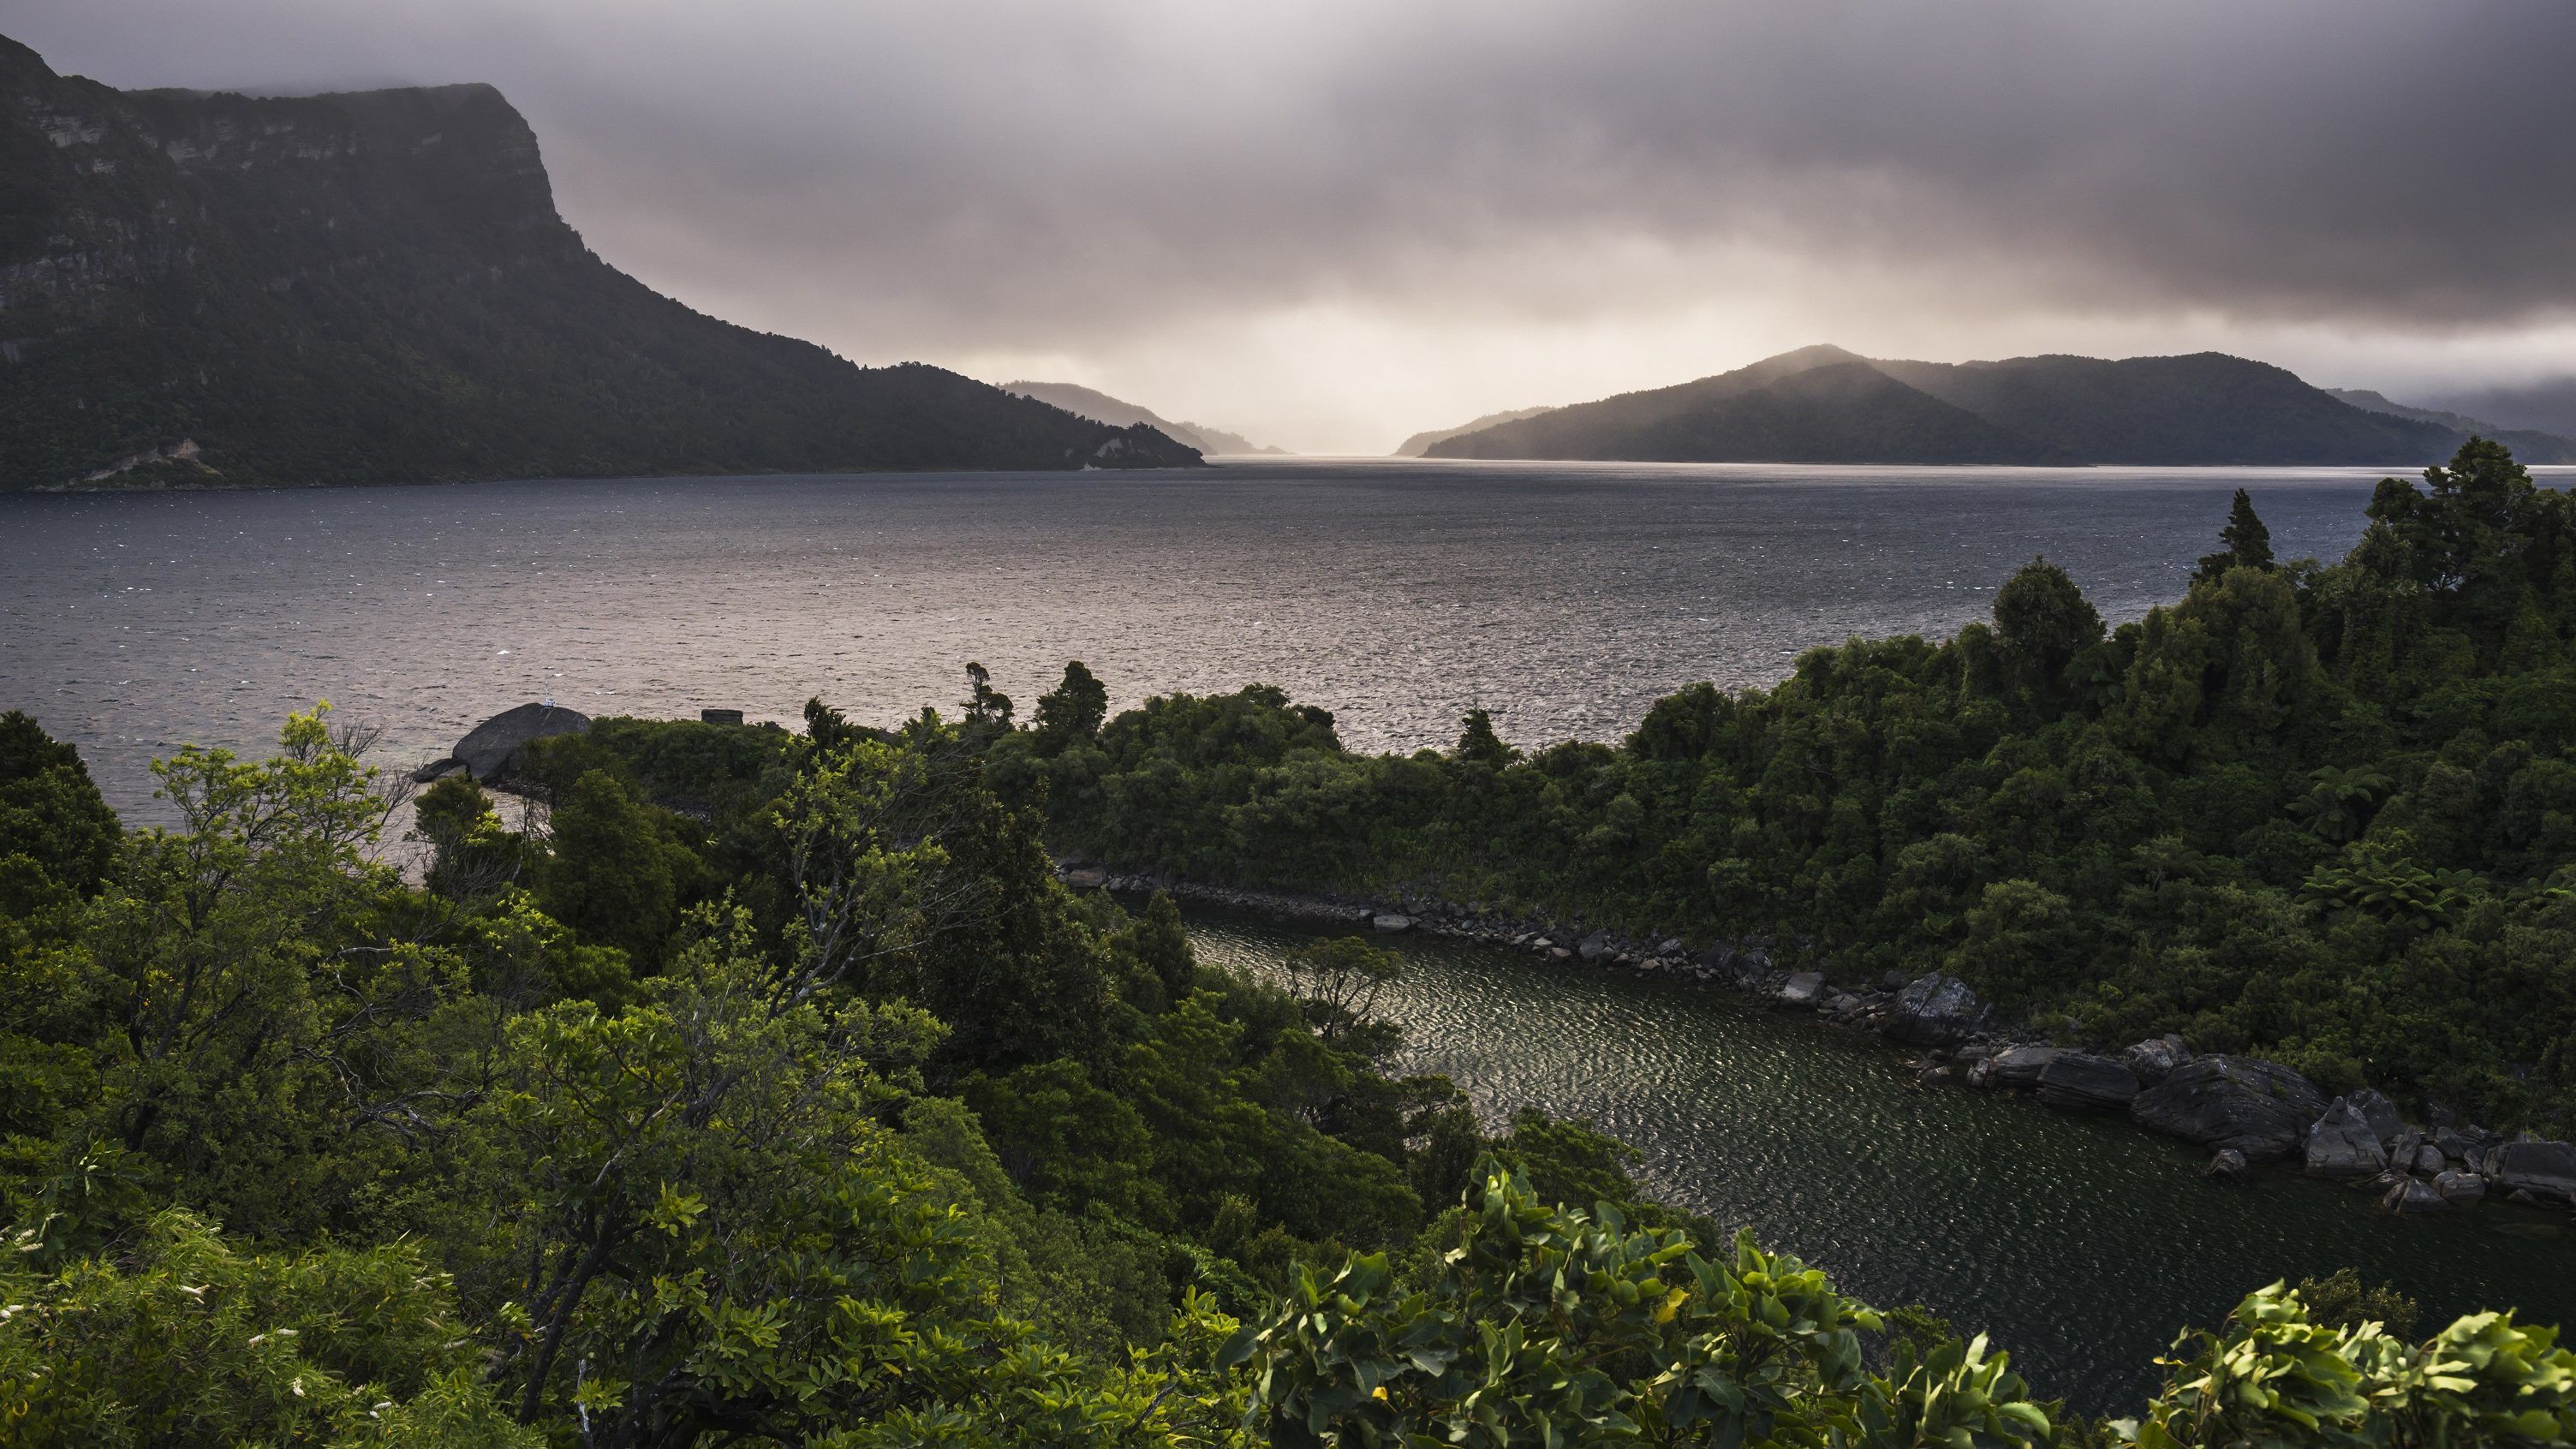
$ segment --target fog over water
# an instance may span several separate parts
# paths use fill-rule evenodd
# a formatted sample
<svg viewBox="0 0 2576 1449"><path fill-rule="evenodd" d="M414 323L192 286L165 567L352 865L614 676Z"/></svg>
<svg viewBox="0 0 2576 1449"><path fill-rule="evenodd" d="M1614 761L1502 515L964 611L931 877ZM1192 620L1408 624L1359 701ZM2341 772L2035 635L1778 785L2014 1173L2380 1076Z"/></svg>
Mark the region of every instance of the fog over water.
<svg viewBox="0 0 2576 1449"><path fill-rule="evenodd" d="M187 740L256 750L288 711L328 697L347 717L384 727L390 763L436 758L480 718L546 696L589 713L685 714L714 705L793 723L809 694L881 723L963 697L962 664L979 659L1025 712L1071 657L1086 660L1124 706L1157 692L1273 683L1336 712L1346 743L1374 750L1448 745L1466 708L1487 706L1516 743L1620 736L1665 692L1703 678L1738 687L1776 680L1799 651L1859 634L1948 633L1988 612L1993 587L2036 553L2058 560L2114 621L2179 596L2193 559L2212 548L2232 489L2249 487L2283 557L2339 555L2358 534L2373 473L2353 470L2032 470L1299 462L1175 474L953 475L543 482L423 487L0 498L0 705L25 708L81 749L120 810L149 806L148 761Z"/></svg>

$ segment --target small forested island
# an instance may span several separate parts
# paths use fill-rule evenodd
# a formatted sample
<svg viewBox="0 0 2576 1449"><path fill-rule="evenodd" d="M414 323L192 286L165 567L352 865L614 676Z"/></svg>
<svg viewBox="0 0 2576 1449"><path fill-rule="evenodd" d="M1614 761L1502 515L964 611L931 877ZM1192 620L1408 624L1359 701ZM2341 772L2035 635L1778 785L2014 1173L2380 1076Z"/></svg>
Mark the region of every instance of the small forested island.
<svg viewBox="0 0 2576 1449"><path fill-rule="evenodd" d="M15 1442L513 1445L2543 1445L2576 1439L2576 1359L2550 1328L2483 1311L2412 1337L2409 1305L2347 1277L2249 1290L2232 1319L2177 1343L2160 1393L2127 1418L2088 1420L1923 1309L1863 1306L1808 1267L1642 1191L1618 1141L1536 1112L1484 1122L1448 1080L1393 1072L1402 1031L1369 1008L1402 959L1378 937L1320 937L1264 982L1200 964L1170 895L1091 889L1104 873L1402 902L1433 918L1544 921L1555 952L1622 940L1737 980L1787 974L1859 1005L1895 976L1937 984L1913 1017L1981 1004L1966 1032L2084 1057L2176 1036L2167 1071L2257 1072L2341 1099L2306 1135L2411 1182L2364 1105L2423 1115L2479 1156L2444 1170L2507 1181L2494 1153L2568 1135L2576 1073L2576 505L2477 440L2418 486L2384 482L2360 544L2340 563L2278 560L2245 497L2180 602L2110 631L2061 571L2036 561L1997 592L1991 626L1811 651L1772 689L1674 694L1619 745L1570 742L1523 755L1472 714L1455 749L1375 758L1342 750L1328 713L1263 687L1109 713L1107 687L1077 663L1025 718L976 666L963 709L875 729L816 699L804 729L608 718L440 764L415 796L323 708L291 718L271 759L186 747L158 767L171 826L125 829L70 749L19 713L0 717L0 1191L17 1249L0 1273L0 1419ZM543 828L508 828L486 785L543 801ZM424 852L414 879L374 854L406 832Z"/></svg>

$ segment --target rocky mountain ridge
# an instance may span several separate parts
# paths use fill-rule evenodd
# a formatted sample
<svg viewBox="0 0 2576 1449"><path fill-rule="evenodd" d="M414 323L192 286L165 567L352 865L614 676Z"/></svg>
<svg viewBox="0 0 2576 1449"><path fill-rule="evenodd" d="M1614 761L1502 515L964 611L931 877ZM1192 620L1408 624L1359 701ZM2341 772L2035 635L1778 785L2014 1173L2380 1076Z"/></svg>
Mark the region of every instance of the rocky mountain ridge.
<svg viewBox="0 0 2576 1449"><path fill-rule="evenodd" d="M809 343L733 326L657 294L594 255L557 213L534 131L493 87L473 84L271 99L173 90L128 92L53 72L32 50L0 37L0 488L428 481L525 476L952 468L1064 469L1195 464L1198 454L1149 429L1112 428L930 366L859 367Z"/></svg>

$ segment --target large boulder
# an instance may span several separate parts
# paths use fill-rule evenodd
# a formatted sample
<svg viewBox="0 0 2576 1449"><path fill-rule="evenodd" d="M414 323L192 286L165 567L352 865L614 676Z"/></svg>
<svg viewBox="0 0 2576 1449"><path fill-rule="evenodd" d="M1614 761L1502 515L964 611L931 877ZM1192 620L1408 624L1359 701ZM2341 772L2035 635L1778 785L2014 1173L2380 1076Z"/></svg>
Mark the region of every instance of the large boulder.
<svg viewBox="0 0 2576 1449"><path fill-rule="evenodd" d="M2389 1167L2387 1154L2363 1108L2349 1095L2337 1099L2308 1131L2305 1146L2305 1168L2311 1174L2335 1177L2372 1177Z"/></svg>
<svg viewBox="0 0 2576 1449"><path fill-rule="evenodd" d="M1826 985L1823 973L1815 971L1805 971L1792 974L1777 992L1777 1000L1787 1006L1810 1009L1819 1005L1825 993Z"/></svg>
<svg viewBox="0 0 2576 1449"><path fill-rule="evenodd" d="M518 772L520 750L532 740L587 731L592 721L587 716L568 708L544 703L527 703L490 718L463 737L452 753L475 780L486 782L508 778Z"/></svg>
<svg viewBox="0 0 2576 1449"><path fill-rule="evenodd" d="M1985 1011L1968 985L1946 974L1934 973L1912 982L1900 992L1885 1017L1882 1033L1895 1040L1917 1045L1950 1046L1966 1040L1982 1022Z"/></svg>
<svg viewBox="0 0 2576 1449"><path fill-rule="evenodd" d="M2036 1086L2049 1064L2070 1053L2064 1048L2025 1045L2012 1047L1991 1057L1980 1060L1971 1069L1969 1084L1980 1087L2025 1088Z"/></svg>
<svg viewBox="0 0 2576 1449"><path fill-rule="evenodd" d="M2519 1190L2539 1199L2563 1202L2576 1201L2576 1145L2558 1141L2514 1141L2493 1150L2489 1157L2498 1189L2509 1194Z"/></svg>
<svg viewBox="0 0 2576 1449"><path fill-rule="evenodd" d="M2235 1148L2253 1161L2288 1156L2301 1149L2308 1127L2325 1109L2324 1097L2301 1074L2276 1064L2248 1057L2215 1055L2196 1058L2175 1069L2163 1082L2138 1094L2131 1103L2131 1117L2144 1126L2209 1146Z"/></svg>
<svg viewBox="0 0 2576 1449"><path fill-rule="evenodd" d="M2407 1214L2446 1211L2455 1205L2436 1189L2435 1185L2410 1176L2392 1185L2382 1200L2382 1206L2392 1212Z"/></svg>
<svg viewBox="0 0 2576 1449"><path fill-rule="evenodd" d="M2462 1171L2444 1171L2434 1178L2433 1186L2442 1197L2456 1207L2473 1206L2483 1198L2487 1189L2485 1179L2473 1173Z"/></svg>
<svg viewBox="0 0 2576 1449"><path fill-rule="evenodd" d="M2137 1077L2124 1064L2102 1056L2080 1052L2066 1052L2047 1064L2038 1076L2038 1097L2047 1104L2066 1108L2125 1111L2141 1089Z"/></svg>
<svg viewBox="0 0 2576 1449"><path fill-rule="evenodd" d="M2164 1037L2140 1041L2123 1050L2120 1060L2142 1084L2151 1085L2161 1081L2177 1067L2190 1059L2190 1053L2182 1038L2170 1034Z"/></svg>
<svg viewBox="0 0 2576 1449"><path fill-rule="evenodd" d="M2378 1141L2384 1146L2393 1143L2405 1128L2395 1103L2374 1088L2363 1087L2346 1094L2341 1100L2351 1103L2364 1117Z"/></svg>

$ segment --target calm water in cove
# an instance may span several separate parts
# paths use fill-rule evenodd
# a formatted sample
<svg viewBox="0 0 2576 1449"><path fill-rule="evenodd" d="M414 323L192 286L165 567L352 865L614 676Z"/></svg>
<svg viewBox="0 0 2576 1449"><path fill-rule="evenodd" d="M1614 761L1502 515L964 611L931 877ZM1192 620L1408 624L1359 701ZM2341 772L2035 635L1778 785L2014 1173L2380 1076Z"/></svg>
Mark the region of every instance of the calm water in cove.
<svg viewBox="0 0 2576 1449"><path fill-rule="evenodd" d="M2062 1113L2004 1094L1917 1089L1895 1055L1863 1038L1707 988L1549 962L1490 948L1427 942L1406 947L1412 972L1379 1010L1411 1029L1406 1068L1451 1075L1493 1123L1521 1104L1584 1117L1644 1151L1639 1176L1661 1195L1825 1267L1839 1286L1879 1305L1922 1301L1969 1331L1987 1331L2041 1391L2093 1412L2133 1413L2159 1379L2152 1360L2185 1324L2214 1325L2253 1287L2354 1266L2419 1298L2429 1327L2484 1306L2514 1306L2537 1320L2576 1323L2576 1225L2565 1213L2492 1205L2452 1217L2393 1218L2353 1191L2276 1172L2246 1190L2199 1182L2199 1150L2132 1129L2122 1118ZM1303 935L1267 922L1200 914L1191 923L1203 959L1263 972Z"/></svg>
<svg viewBox="0 0 2576 1449"><path fill-rule="evenodd" d="M1373 462L1236 465L1193 474L951 475L602 481L119 496L0 496L0 698L81 746L120 809L149 805L148 760L184 740L257 748L288 710L327 696L348 716L383 725L401 761L436 758L481 717L547 695L590 713L682 714L712 704L791 721L811 693L879 722L962 696L961 665L976 658L1026 707L1072 657L1086 660L1125 704L1168 690L1227 690L1265 680L1336 711L1347 743L1379 749L1450 743L1463 710L1482 703L1517 743L1622 734L1654 698L1697 679L1752 685L1778 677L1796 651L1856 634L1943 633L1986 613L1993 587L2036 552L2060 561L2114 619L2176 596L2193 559L2212 548L2232 489L2251 488L2282 554L2338 555L2358 535L2370 471L2170 471L1505 465Z"/></svg>
<svg viewBox="0 0 2576 1449"><path fill-rule="evenodd" d="M879 722L957 698L969 658L1027 706L1077 656L1105 678L1120 702L1267 680L1337 712L1346 742L1373 749L1448 744L1463 710L1482 703L1518 743L1619 735L1659 696L1692 680L1767 683L1801 650L1857 634L1945 633L1987 613L1993 587L2036 552L2059 561L2113 620L2176 597L2239 486L2250 489L2282 555L2338 555L2358 534L2375 471L1783 469L1293 461L1171 475L971 475L617 481L125 496L0 496L0 708L21 707L82 748L110 799L136 819L153 818L148 761L187 741L260 749L287 711L327 696L349 717L383 726L393 762L433 758L495 710L546 695L589 712L670 715L718 705L790 720L811 693ZM1495 1113L1523 1103L1589 1116L1645 1150L1644 1174L1660 1191L1827 1265L1847 1287L1885 1303L1918 1299L2011 1347L2041 1387L2095 1408L2129 1407L2178 1324L2215 1321L2249 1287L2349 1264L2402 1283L2438 1315L2489 1302L2576 1319L2576 1250L2566 1220L2493 1208L2457 1221L2391 1221L2341 1191L2288 1179L2232 1194L2193 1181L2196 1154L2123 1127L1979 1095L1915 1092L1885 1053L1697 989L1537 965L1510 954L1429 948L1399 1003L1421 1067L1450 1072ZM1272 927L1201 922L1211 956L1257 967L1288 939Z"/></svg>

